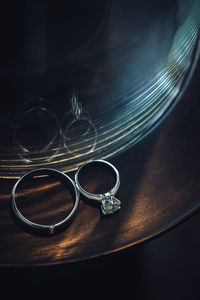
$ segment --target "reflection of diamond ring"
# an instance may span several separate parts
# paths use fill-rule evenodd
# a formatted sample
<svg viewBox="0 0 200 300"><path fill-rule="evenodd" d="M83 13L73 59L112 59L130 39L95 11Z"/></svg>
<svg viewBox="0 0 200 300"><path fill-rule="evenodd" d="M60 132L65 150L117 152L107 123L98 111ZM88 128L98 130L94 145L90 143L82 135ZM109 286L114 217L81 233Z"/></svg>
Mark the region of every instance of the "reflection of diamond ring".
<svg viewBox="0 0 200 300"><path fill-rule="evenodd" d="M95 200L101 203L101 209L103 214L105 215L112 214L120 209L121 201L117 199L114 197L118 190L120 185L120 179L118 170L110 163L104 160L95 160L88 162L81 166L77 171L75 175L75 181L78 188L81 193L88 198L91 199ZM90 193L83 189L84 188L80 185L79 178L79 174L82 169L90 164L105 164L109 167L111 168L114 173L115 177L115 184L113 188L107 192L102 194L96 194Z"/></svg>
<svg viewBox="0 0 200 300"><path fill-rule="evenodd" d="M74 156L79 155L83 155L93 151L96 146L97 140L97 131L95 126L88 112L82 107L82 103L78 101L77 96L73 93L71 100L71 111L67 114L65 116L61 123L61 131L65 148L67 149L69 153L73 154Z"/></svg>
<svg viewBox="0 0 200 300"><path fill-rule="evenodd" d="M81 114L81 118L69 120L68 124L63 122L62 127L62 133L64 144L69 153L73 154L75 156L79 154L85 154L93 151L96 145L97 135L96 128L91 120L91 119L88 118L86 114Z"/></svg>
<svg viewBox="0 0 200 300"><path fill-rule="evenodd" d="M67 227L71 222L74 217L76 212L78 208L79 200L79 192L73 180L68 176L61 172L54 169L46 168L42 168L40 169L36 169L25 174L21 177L19 179L15 184L13 187L12 192L12 209L15 216L20 222L32 231L36 232L43 235L52 235ZM26 218L19 210L17 206L15 197L17 188L20 183L26 178L32 178L40 176L44 176L42 175L51 175L55 177L69 188L72 193L73 197L73 200L74 204L72 209L68 215L61 221L55 224L49 225L44 225L33 222Z"/></svg>

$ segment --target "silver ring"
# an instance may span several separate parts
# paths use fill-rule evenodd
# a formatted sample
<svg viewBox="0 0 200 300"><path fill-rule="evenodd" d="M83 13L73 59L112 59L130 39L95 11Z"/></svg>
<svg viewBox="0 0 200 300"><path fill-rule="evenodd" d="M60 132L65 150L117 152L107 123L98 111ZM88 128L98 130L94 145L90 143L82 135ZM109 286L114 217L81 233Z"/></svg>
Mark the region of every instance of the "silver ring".
<svg viewBox="0 0 200 300"><path fill-rule="evenodd" d="M120 184L120 178L119 173L115 166L114 166L110 163L104 160L94 160L86 163L81 166L77 171L75 175L75 182L80 192L86 197L97 201L101 203L101 210L104 215L107 215L112 214L117 211L121 208L121 201L114 197L116 194L119 188ZM90 193L85 190L84 190L79 181L79 174L82 169L90 164L94 164L92 163L101 163L105 164L111 168L114 173L116 182L113 188L107 192L102 194L96 194Z"/></svg>
<svg viewBox="0 0 200 300"><path fill-rule="evenodd" d="M16 218L24 225L28 228L35 232L38 232L39 234L48 235L52 235L67 227L67 225L69 225L73 219L78 208L79 202L79 192L74 182L70 177L63 173L57 170L49 168L39 168L41 169L36 169L27 173L20 177L16 183L14 185L12 189L11 198L12 210ZM74 196L73 198L74 204L74 205L69 215L61 221L55 224L48 225L44 225L33 222L26 218L19 210L17 206L15 196L18 185L22 182L24 178L42 175L50 175L48 174L52 175L60 180L63 184L69 183L70 188L72 188Z"/></svg>

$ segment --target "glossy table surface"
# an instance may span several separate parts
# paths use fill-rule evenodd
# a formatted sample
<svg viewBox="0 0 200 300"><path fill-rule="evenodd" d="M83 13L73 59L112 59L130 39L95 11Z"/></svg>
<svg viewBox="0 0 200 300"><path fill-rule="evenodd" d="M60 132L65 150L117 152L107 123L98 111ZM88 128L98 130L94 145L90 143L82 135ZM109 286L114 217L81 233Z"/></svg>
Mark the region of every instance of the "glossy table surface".
<svg viewBox="0 0 200 300"><path fill-rule="evenodd" d="M119 170L121 178L121 185L117 197L122 201L122 207L119 213L107 218L102 218L98 208L90 205L81 198L78 214L71 226L61 233L51 237L34 236L16 223L11 214L10 205L10 193L15 180L1 180L0 215L0 266L32 266L51 265L86 259L115 251L143 241L154 236L176 224L198 209L200 205L200 162L199 158L200 148L199 138L200 134L199 117L199 98L200 94L199 83L199 67L197 67L191 82L184 95L171 113L160 126L138 144L111 160ZM52 205L55 205L54 212L60 213L61 208L65 209L65 203L59 204L63 196L64 191L62 188L57 190L56 196ZM40 210L41 214L47 209L48 205L43 203ZM97 188L98 184L94 179L89 187ZM26 213L30 213L28 208Z"/></svg>
<svg viewBox="0 0 200 300"><path fill-rule="evenodd" d="M90 1L61 1L55 8L54 1L27 1L23 10L15 3L5 5L2 10L1 42L5 46L1 48L0 67L1 100L0 119L0 266L31 266L61 265L67 262L75 262L113 252L142 242L170 228L184 219L200 207L200 149L199 102L200 90L199 85L200 69L198 64L189 85L185 84L190 76L192 67L196 62L198 43L198 1L173 1L161 2L157 0L150 1ZM84 114L86 124L78 132L72 131L79 136L72 146L76 145L80 138L91 131L94 140L86 139L91 146L88 151L88 158L99 158L106 157L119 169L121 185L116 196L122 203L120 211L111 217L102 217L100 209L87 201L81 196L77 216L67 229L56 235L47 237L34 235L16 222L11 211L11 191L17 177L32 168L49 165L65 171L73 169L88 159L84 153L60 145L60 131L64 121L72 114L71 126L77 115L72 113L80 109ZM60 221L71 208L70 193L63 184L53 178L45 177L27 181L19 186L17 193L18 204L24 215L34 221L49 224ZM93 194L113 184L109 171L102 168L97 172L85 174L85 184ZM67 93L78 90L80 102L76 102L74 111ZM144 127L144 109L149 108L151 122L141 132L136 130ZM151 131L152 127L176 104L176 105L160 125ZM33 146L33 161L25 159L24 150L29 149L30 155ZM139 112L135 101L139 98L144 105ZM35 116L26 123L26 117L31 112L37 112ZM139 143L135 144L134 131L138 139L148 133ZM148 106L153 96L155 107ZM159 105L161 97L164 110L159 110ZM41 156L35 156L35 147ZM51 157L47 155L47 151L54 153ZM67 174L74 179L74 172ZM182 92L187 85L186 92Z"/></svg>

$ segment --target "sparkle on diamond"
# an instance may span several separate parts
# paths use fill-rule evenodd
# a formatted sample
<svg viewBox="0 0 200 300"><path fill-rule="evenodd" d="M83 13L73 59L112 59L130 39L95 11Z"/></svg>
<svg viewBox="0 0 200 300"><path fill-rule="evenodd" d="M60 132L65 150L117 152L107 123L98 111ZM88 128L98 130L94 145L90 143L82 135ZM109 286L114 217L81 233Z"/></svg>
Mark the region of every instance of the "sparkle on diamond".
<svg viewBox="0 0 200 300"><path fill-rule="evenodd" d="M120 209L121 201L117 199L113 196L109 196L105 197L102 201L102 206L101 204L102 211L104 215L108 214L112 214L118 210Z"/></svg>

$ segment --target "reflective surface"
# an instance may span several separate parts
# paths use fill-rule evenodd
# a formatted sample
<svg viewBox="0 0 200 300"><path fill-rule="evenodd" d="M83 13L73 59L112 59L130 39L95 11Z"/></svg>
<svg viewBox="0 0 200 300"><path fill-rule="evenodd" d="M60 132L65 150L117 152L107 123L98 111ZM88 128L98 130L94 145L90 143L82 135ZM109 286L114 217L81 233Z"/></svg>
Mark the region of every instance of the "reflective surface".
<svg viewBox="0 0 200 300"><path fill-rule="evenodd" d="M118 169L120 173L121 184L117 195L123 204L119 213L103 219L98 207L92 206L82 197L77 215L73 222L67 230L55 236L46 238L32 235L13 220L10 208L10 192L15 181L2 179L0 183L1 194L0 203L0 265L27 266L60 264L65 262L81 260L111 252L143 241L167 229L181 221L193 212L200 208L200 178L199 173L200 167L199 152L200 154L199 99L200 93L199 86L200 67L192 81L189 89L170 115L154 132L132 148L116 157L112 162ZM71 206L64 186L46 178L42 179L32 182L32 190L30 186L31 182L21 186L22 190L20 196L20 209L32 220L43 222L55 221L62 217ZM91 192L100 191L113 183L112 174L106 169L102 169L100 174L88 172L84 180L84 186L89 186ZM69 174L72 178L75 174Z"/></svg>
<svg viewBox="0 0 200 300"><path fill-rule="evenodd" d="M5 29L9 35L3 35L3 41L10 49L8 53L3 48L0 68L2 89L1 114L0 124L1 134L0 159L0 177L5 178L16 178L26 171L38 167L55 167L63 171L72 171L84 162L91 159L112 157L132 146L149 132L171 108L180 96L190 78L199 53L198 40L200 17L200 5L198 0L169 1L165 3L156 0L150 1L96 1L95 4L88 0L83 5L81 1L69 2L62 1L55 7L52 1L47 2L43 0L25 6L25 17L21 25L15 15ZM13 50L8 37L14 26L17 39L13 40ZM23 45L24 54L15 58L16 50Z"/></svg>
<svg viewBox="0 0 200 300"><path fill-rule="evenodd" d="M183 93L197 64L199 49L199 1L183 1L162 2L158 1L110 1L100 1L94 20L88 17L88 25L95 20L95 30L88 35L88 31L81 31L82 40L78 39L68 49L70 33L69 27L65 23L64 2L54 10L49 8L46 20L44 16L46 1L35 1L40 8L30 6L27 10L33 18L28 18L30 27L26 26L27 38L11 39L14 44L24 42L26 55L22 54L15 59L12 55L16 45L3 53L14 59L1 60L1 89L2 93L0 127L1 138L0 153L1 194L0 199L0 245L0 265L21 265L26 266L55 264L83 259L111 252L143 241L167 229L183 219L199 207L200 190L199 173L199 155L200 151L199 136L199 65L186 93ZM67 230L51 238L33 236L17 224L12 217L10 209L10 193L16 178L26 171L41 166L50 166L68 172L91 158L108 158L119 169L121 182L118 197L123 204L119 213L109 218L102 218L97 207L92 206L82 197L77 217ZM21 194L34 203L34 195L42 195L41 201L34 207L23 201L22 210L31 218L47 222L49 218L62 216L66 209L65 199L66 193L62 186L55 182L47 182L43 180L39 188L33 187ZM91 191L102 188L112 180L109 174L101 173L101 180L94 177L86 182ZM60 19L58 29L62 28L59 35L52 20L53 15ZM151 131L170 110L171 113L162 125ZM74 22L72 17L73 28L79 22ZM64 46L60 48L59 39ZM72 179L75 173L69 173ZM34 26L36 18L38 26ZM177 99L181 99L176 107ZM62 18L58 17L62 11ZM53 200L49 206L49 200Z"/></svg>

